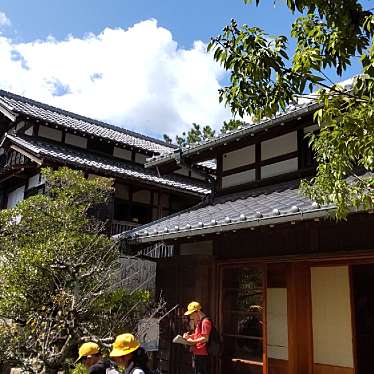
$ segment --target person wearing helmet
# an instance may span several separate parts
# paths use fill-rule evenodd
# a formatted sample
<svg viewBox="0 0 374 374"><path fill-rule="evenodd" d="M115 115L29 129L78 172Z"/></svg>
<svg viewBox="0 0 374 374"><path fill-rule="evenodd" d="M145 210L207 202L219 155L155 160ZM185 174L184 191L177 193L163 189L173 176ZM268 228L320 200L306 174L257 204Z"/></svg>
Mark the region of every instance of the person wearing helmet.
<svg viewBox="0 0 374 374"><path fill-rule="evenodd" d="M108 364L102 360L102 356L98 344L91 342L86 342L80 346L79 351L79 356L75 363L82 363L88 370L88 374L106 374L106 371L109 366Z"/></svg>
<svg viewBox="0 0 374 374"><path fill-rule="evenodd" d="M190 320L193 324L195 329L193 335L187 332L183 336L192 346L192 352L193 356L192 365L194 369L194 374L209 374L209 365L207 344L212 328L212 323L210 319L203 313L201 303L193 301L188 305L187 310L184 314L190 318Z"/></svg>
<svg viewBox="0 0 374 374"><path fill-rule="evenodd" d="M127 333L117 336L116 338L109 356L114 361L120 369L125 369L124 374L146 374L151 373L147 367L147 363L148 359L147 355L145 351L140 345L136 338L131 333Z"/></svg>

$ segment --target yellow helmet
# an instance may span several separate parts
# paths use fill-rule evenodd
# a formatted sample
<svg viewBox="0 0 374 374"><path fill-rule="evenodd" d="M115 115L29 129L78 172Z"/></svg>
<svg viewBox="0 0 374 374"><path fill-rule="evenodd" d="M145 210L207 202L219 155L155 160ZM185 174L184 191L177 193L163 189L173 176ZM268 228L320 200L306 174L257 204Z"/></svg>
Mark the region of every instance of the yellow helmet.
<svg viewBox="0 0 374 374"><path fill-rule="evenodd" d="M129 333L125 333L118 336L116 338L109 356L112 357L117 357L124 356L133 352L139 348L140 346L139 342L137 340L133 335Z"/></svg>
<svg viewBox="0 0 374 374"><path fill-rule="evenodd" d="M99 345L93 342L85 342L87 343L82 344L79 349L79 356L77 360L76 359L76 363L80 361L83 357L91 357L91 356L99 353L100 351Z"/></svg>
<svg viewBox="0 0 374 374"><path fill-rule="evenodd" d="M191 314L202 309L202 307L200 303L195 301L192 301L192 302L188 304L187 311L183 314L186 315L186 316Z"/></svg>

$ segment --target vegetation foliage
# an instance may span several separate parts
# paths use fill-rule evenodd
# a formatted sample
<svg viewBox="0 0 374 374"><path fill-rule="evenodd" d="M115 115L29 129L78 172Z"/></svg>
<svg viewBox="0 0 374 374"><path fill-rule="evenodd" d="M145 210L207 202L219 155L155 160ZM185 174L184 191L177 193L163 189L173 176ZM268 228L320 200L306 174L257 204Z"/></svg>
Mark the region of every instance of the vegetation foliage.
<svg viewBox="0 0 374 374"><path fill-rule="evenodd" d="M176 142L179 146L183 147L189 144L192 144L204 141L214 137L216 135L216 131L212 127L208 125L202 126L193 122L191 129L187 132L188 133L184 132L180 135L176 135ZM232 119L224 122L219 132L220 134L228 132L233 130L241 126L246 125L244 121ZM172 143L172 139L168 135L164 134L164 140L169 143Z"/></svg>
<svg viewBox="0 0 374 374"><path fill-rule="evenodd" d="M240 27L234 19L225 27L222 34L212 39L207 49L213 52L215 60L221 63L230 73L230 83L219 91L220 100L230 107L234 114L253 116L257 119L274 116L278 113L284 111L308 90L310 98L320 104L321 109L316 112L315 119L319 125L320 131L311 137L310 142L316 154L318 164L316 177L303 183L304 192L322 204L332 203L337 206L336 214L338 218L345 217L351 208L372 208L374 204L374 186L373 175L369 173L374 167L374 49L373 45L374 17L372 9L365 10L358 0L287 0L287 6L292 13L298 16L293 23L290 33L297 45L291 57L288 38L284 36L271 36L259 28L246 25ZM354 59L358 59L362 67L362 74L355 79L353 88L345 89L328 78L326 71L333 72L339 77L347 69ZM255 0L255 6L261 6L263 0ZM245 0L246 3L254 3L250 0Z"/></svg>
<svg viewBox="0 0 374 374"><path fill-rule="evenodd" d="M46 180L46 194L33 196L19 203L15 208L0 211L0 359L21 367L28 372L54 373L77 355L77 346L83 338L105 341L125 329L132 329L136 321L145 315L149 306L150 294L144 291L131 292L117 286L121 284L118 274L120 263L119 251L115 242L105 234L106 225L92 217L93 210L108 199L112 194L111 180L101 177L86 179L82 172L62 168L57 171L44 168L43 173Z"/></svg>

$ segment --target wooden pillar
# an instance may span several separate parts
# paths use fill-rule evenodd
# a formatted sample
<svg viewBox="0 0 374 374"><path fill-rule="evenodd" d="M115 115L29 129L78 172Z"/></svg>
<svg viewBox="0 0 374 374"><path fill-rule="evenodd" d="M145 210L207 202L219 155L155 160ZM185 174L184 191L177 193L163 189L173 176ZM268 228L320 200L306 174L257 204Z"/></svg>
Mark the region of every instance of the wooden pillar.
<svg viewBox="0 0 374 374"><path fill-rule="evenodd" d="M289 348L289 374L312 374L313 352L312 323L312 319L310 281L310 267L305 263L294 263L290 265L290 270L288 276L288 316Z"/></svg>

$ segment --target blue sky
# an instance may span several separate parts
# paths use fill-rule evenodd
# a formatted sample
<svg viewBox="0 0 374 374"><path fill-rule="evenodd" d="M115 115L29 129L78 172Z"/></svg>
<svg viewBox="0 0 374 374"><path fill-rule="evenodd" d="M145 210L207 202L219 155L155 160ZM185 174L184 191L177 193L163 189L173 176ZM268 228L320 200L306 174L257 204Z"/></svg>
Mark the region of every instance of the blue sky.
<svg viewBox="0 0 374 374"><path fill-rule="evenodd" d="M211 37L220 33L224 25L234 18L239 22L263 28L270 34L288 34L293 17L282 1L264 0L259 8L245 5L243 0L193 0L187 1L161 0L2 0L0 4L0 59L2 63L0 74L0 87L17 93L83 114L155 136L160 136L164 133L174 135L188 129L192 121L217 127L232 115L218 101L217 89L227 80L227 75L206 52L206 44ZM353 67L343 78L357 72L357 67Z"/></svg>
<svg viewBox="0 0 374 374"><path fill-rule="evenodd" d="M168 29L172 32L175 39L183 47L191 47L194 40L208 41L211 36L219 33L224 25L233 17L241 23L248 23L263 27L271 33L285 33L289 28L292 18L281 0L274 5L273 1L267 0L259 7L245 5L243 0L193 0L187 1L165 0L44 0L1 0L1 10L7 14L17 32L14 36L21 41L31 41L37 39L43 39L48 35L52 35L58 39L64 39L67 35L82 36L88 32L100 33L106 26L126 28L140 21L154 18L158 20L159 25Z"/></svg>

